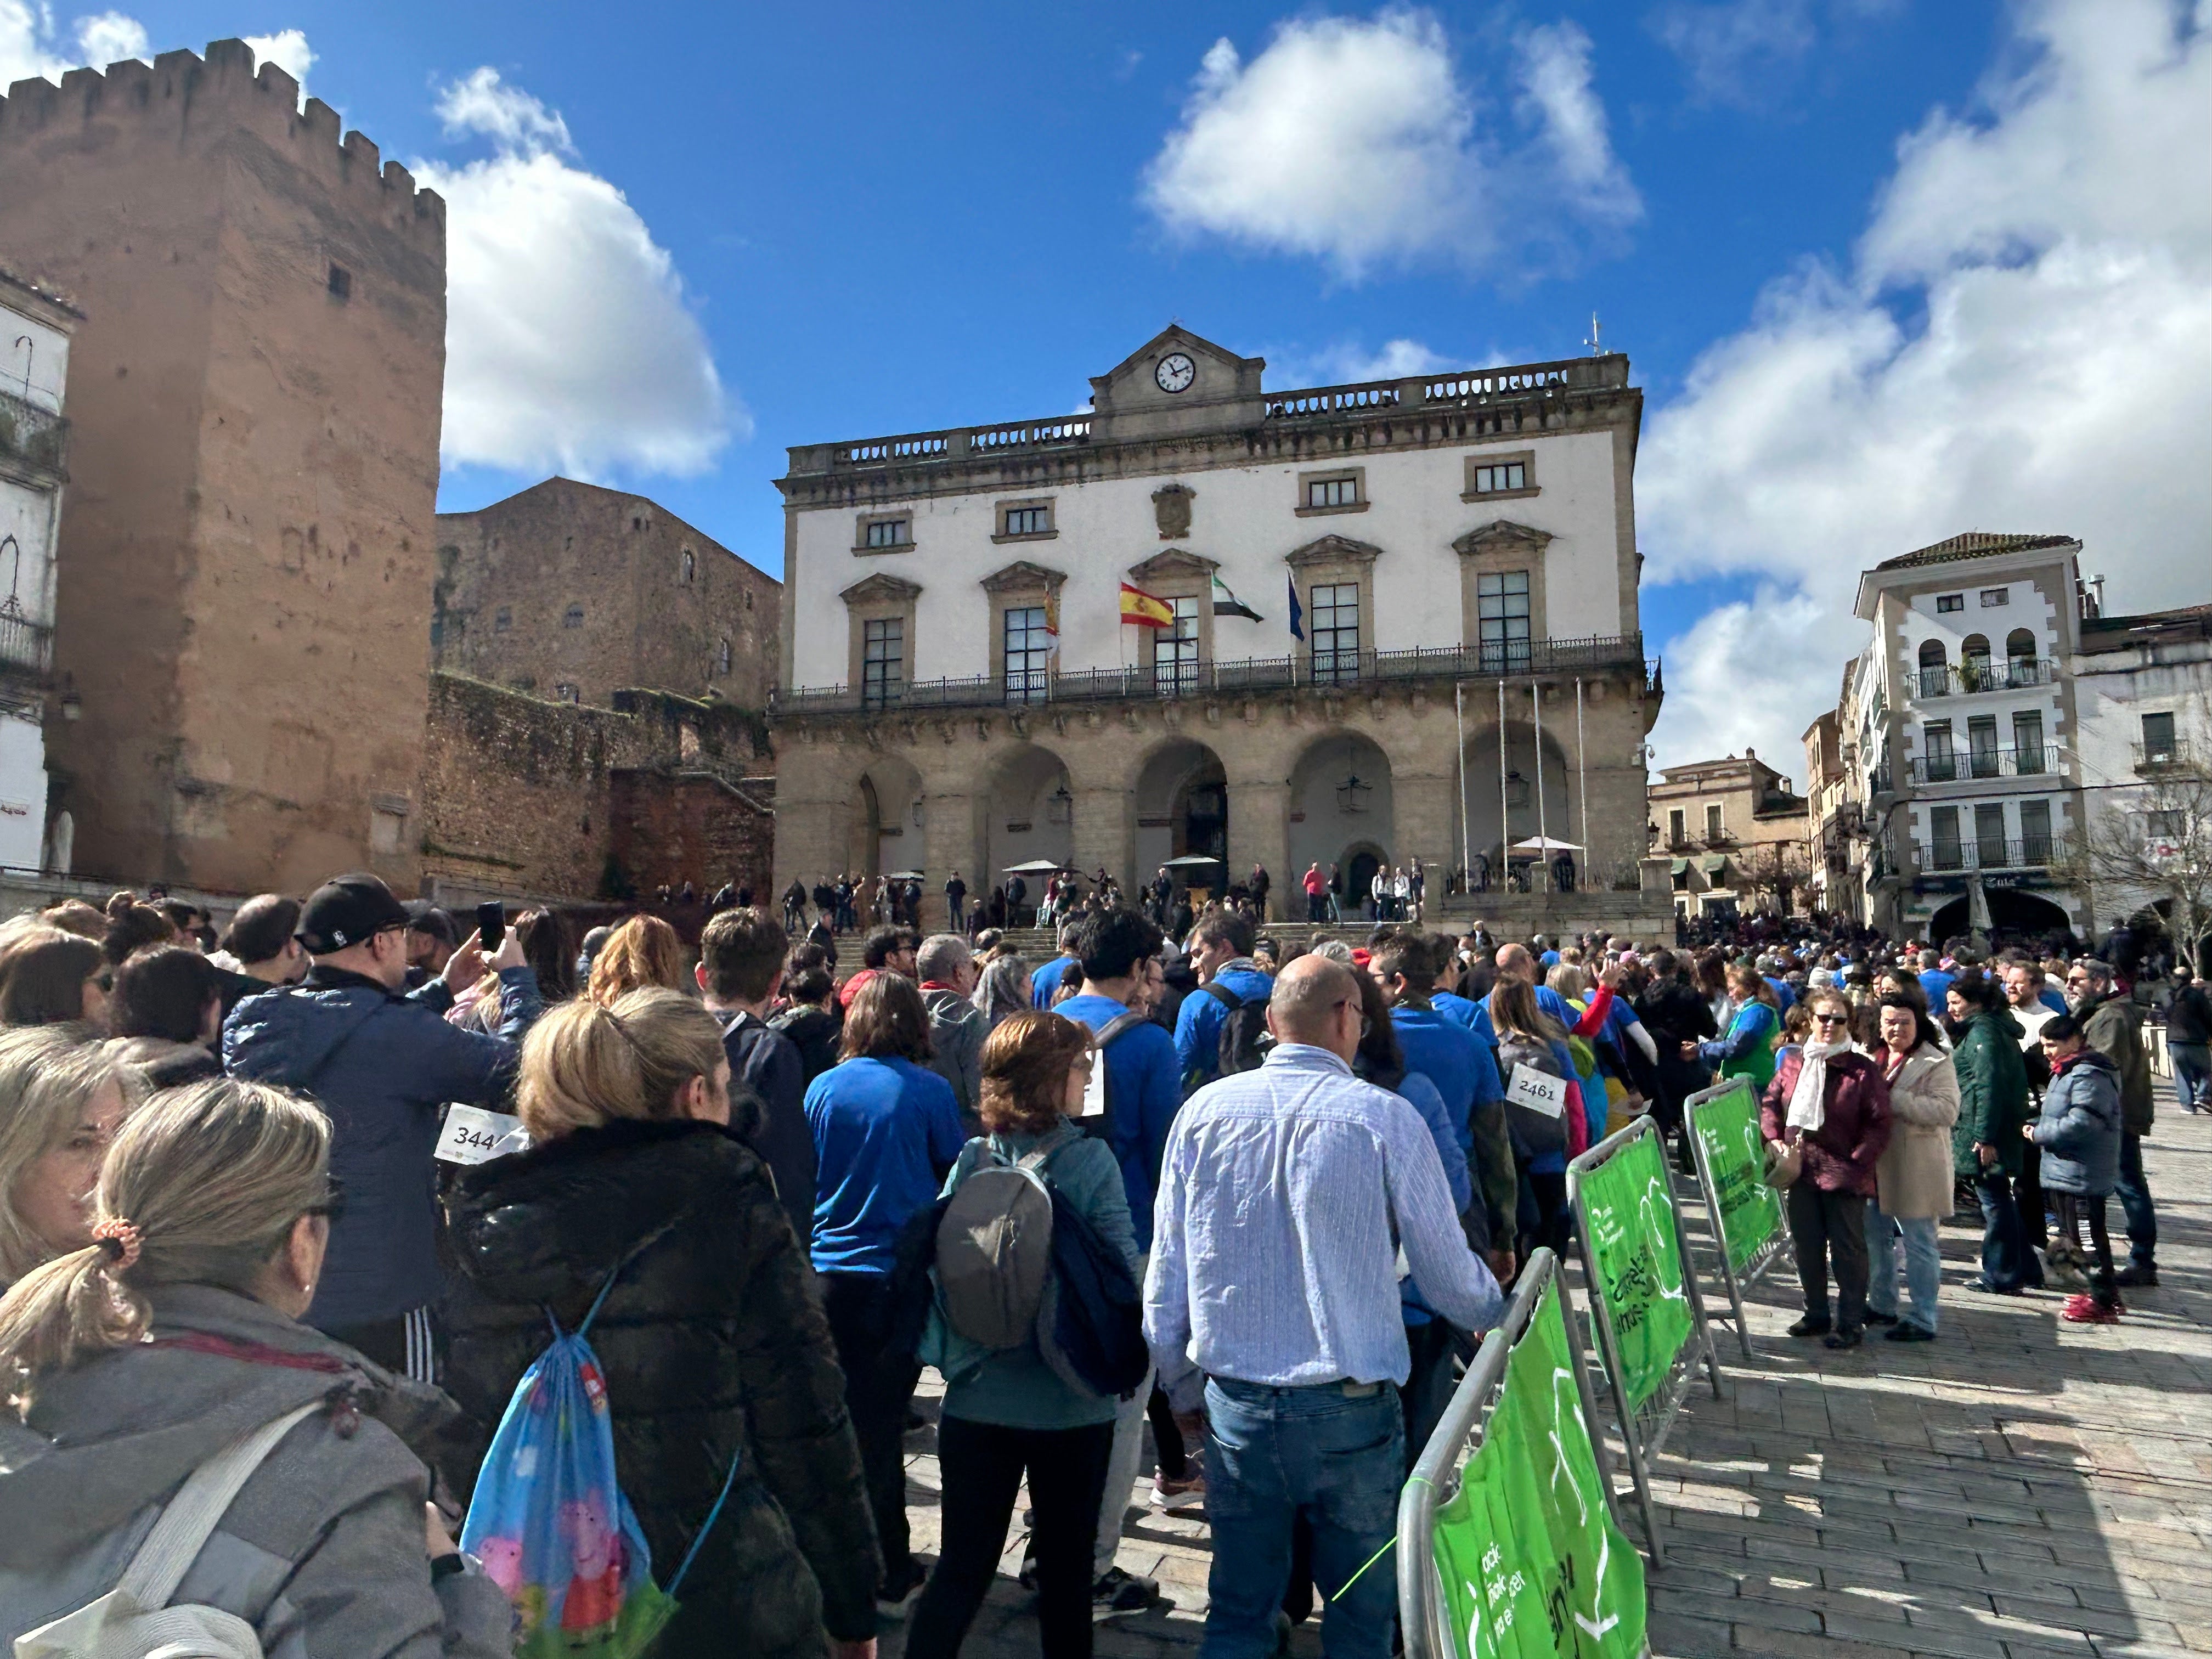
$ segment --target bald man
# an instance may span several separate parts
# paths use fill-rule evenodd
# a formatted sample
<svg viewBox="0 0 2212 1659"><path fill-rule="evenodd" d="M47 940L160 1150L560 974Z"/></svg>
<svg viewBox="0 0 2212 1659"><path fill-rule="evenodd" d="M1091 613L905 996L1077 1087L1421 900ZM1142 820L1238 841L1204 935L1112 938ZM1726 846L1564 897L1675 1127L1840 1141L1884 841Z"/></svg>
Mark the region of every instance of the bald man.
<svg viewBox="0 0 2212 1659"><path fill-rule="evenodd" d="M1467 1248L1435 1145L1417 1111L1401 1097L1356 1079L1350 1066L1361 1038L1361 991L1349 968L1316 955L1295 960L1276 978L1266 1021L1276 1042L1259 1069L1225 1077L1198 1091L1175 1119L1163 1161L1144 1324L1163 1382L1179 1409L1190 1409L1201 1386L1208 1414L1208 1510L1214 1534L1206 1650L1224 1654L1273 1653L1276 1613L1288 1581L1292 1522L1302 1510L1313 1520L1315 1582L1350 1587L1330 1601L1323 1641L1331 1659L1388 1659L1394 1629L1395 1583L1390 1574L1358 1571L1392 1536L1404 1467L1402 1411L1395 1386L1407 1380L1411 1361L1400 1310L1394 1234L1427 1304L1455 1327L1477 1334L1496 1322L1502 1297L1489 1269Z"/></svg>

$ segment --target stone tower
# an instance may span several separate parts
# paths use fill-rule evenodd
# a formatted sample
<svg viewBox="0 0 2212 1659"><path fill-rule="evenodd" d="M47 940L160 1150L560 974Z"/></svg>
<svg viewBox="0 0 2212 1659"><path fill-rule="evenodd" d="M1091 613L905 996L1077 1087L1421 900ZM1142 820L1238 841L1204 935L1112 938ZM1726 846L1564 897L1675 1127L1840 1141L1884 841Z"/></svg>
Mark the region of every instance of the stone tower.
<svg viewBox="0 0 2212 1659"><path fill-rule="evenodd" d="M85 313L72 359L70 479L58 558L56 682L70 718L49 727L57 809L73 812L80 872L217 890L305 890L333 871L367 866L413 891L422 830L416 793L425 724L445 323L445 204L357 131L341 136L337 114L273 64L256 70L247 45L228 40L191 52L13 84L0 104L0 258L66 290Z"/></svg>

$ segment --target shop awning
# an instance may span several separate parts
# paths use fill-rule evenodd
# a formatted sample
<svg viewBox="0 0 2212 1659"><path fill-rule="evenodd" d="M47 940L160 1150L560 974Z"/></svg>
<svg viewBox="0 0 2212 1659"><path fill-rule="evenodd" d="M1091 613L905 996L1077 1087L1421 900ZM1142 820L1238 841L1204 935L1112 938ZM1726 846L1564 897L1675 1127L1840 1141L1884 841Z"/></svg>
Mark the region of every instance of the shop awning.
<svg viewBox="0 0 2212 1659"><path fill-rule="evenodd" d="M1717 876L1725 872L1729 860L1726 854L1712 854L1700 858L1699 866L1703 872L1709 876Z"/></svg>
<svg viewBox="0 0 2212 1659"><path fill-rule="evenodd" d="M1675 857L1671 861L1671 873L1677 876L1686 874L1690 869L1690 860L1686 857Z"/></svg>

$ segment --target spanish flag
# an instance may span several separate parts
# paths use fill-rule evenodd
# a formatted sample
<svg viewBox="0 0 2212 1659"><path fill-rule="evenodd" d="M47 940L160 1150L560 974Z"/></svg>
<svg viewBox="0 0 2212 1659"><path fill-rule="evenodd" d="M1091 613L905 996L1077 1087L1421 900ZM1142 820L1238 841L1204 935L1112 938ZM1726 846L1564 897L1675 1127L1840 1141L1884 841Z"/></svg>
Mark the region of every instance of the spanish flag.
<svg viewBox="0 0 2212 1659"><path fill-rule="evenodd" d="M1121 620L1124 624L1152 628L1173 628L1176 621L1173 605L1124 581L1121 586L1120 603Z"/></svg>

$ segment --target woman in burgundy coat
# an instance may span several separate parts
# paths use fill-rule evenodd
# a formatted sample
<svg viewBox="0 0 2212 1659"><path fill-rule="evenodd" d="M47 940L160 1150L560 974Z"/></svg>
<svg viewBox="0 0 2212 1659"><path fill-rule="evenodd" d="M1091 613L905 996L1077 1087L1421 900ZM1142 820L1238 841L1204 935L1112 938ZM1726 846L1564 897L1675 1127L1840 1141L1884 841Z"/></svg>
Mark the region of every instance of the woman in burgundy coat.
<svg viewBox="0 0 2212 1659"><path fill-rule="evenodd" d="M1823 988L1808 995L1813 1028L1802 1047L1784 1049L1761 1107L1761 1132L1768 1142L1797 1146L1802 1155L1802 1170L1786 1194L1786 1210L1804 1296L1804 1316L1789 1328L1793 1337L1824 1336L1828 1348L1848 1349L1862 1341L1869 1277L1864 1202L1876 1192L1876 1168L1892 1128L1888 1088L1881 1066L1851 1048L1850 1005L1840 993ZM1832 1322L1828 1296L1831 1260L1838 1293Z"/></svg>

